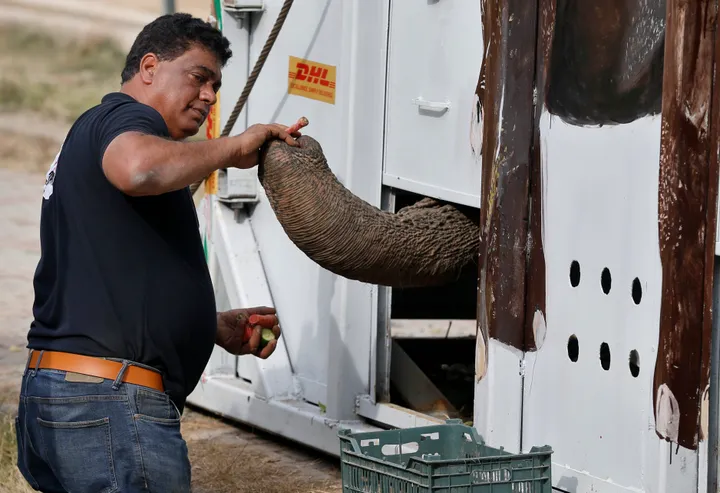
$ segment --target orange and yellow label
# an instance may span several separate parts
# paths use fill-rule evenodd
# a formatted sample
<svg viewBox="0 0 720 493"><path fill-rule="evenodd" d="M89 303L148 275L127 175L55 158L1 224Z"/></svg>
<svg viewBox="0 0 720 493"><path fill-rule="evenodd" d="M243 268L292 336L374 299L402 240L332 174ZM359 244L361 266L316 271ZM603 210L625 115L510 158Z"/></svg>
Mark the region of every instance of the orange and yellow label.
<svg viewBox="0 0 720 493"><path fill-rule="evenodd" d="M336 83L336 67L291 56L290 55L289 62L288 94L295 95L331 104L335 104Z"/></svg>
<svg viewBox="0 0 720 493"><path fill-rule="evenodd" d="M218 92L216 102L210 109L206 122L206 139L214 139L220 137L220 123L219 118L220 96ZM209 195L213 195L217 194L218 185L217 180L218 171L214 171L205 179L205 193Z"/></svg>

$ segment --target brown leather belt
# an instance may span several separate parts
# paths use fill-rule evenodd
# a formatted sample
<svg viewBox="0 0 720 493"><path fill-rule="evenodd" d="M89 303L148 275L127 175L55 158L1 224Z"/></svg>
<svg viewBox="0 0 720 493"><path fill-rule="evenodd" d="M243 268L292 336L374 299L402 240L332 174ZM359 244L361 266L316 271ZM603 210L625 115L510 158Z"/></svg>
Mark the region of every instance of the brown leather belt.
<svg viewBox="0 0 720 493"><path fill-rule="evenodd" d="M112 380L116 379L123 365L119 362L96 357L87 356L70 353L51 351L43 351L39 366L37 362L41 354L40 350L32 350L28 362L28 368L50 369L75 373ZM148 387L164 393L164 387L161 374L157 372L137 366L129 365L125 370L122 382Z"/></svg>

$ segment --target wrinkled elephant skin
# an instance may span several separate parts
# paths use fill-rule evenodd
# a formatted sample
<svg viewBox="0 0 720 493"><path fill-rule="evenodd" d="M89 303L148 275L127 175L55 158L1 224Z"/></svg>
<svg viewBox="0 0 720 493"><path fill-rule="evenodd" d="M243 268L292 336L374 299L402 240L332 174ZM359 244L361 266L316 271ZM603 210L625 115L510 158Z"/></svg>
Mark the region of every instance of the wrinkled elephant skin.
<svg viewBox="0 0 720 493"><path fill-rule="evenodd" d="M414 287L436 285L455 281L468 263L477 261L480 240L478 224L472 216L451 205L427 197L394 213L385 212L361 200L341 184L329 168L320 143L305 134L298 139L300 147L292 147L281 141L272 141L264 152L258 170L258 176L278 220L291 241L312 260L329 271L352 280L394 287Z"/></svg>

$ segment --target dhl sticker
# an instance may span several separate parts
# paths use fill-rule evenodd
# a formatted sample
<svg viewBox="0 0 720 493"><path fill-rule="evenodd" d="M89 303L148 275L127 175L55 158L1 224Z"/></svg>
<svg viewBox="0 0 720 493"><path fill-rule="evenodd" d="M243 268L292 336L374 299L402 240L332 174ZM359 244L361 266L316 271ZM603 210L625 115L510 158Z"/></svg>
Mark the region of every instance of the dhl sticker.
<svg viewBox="0 0 720 493"><path fill-rule="evenodd" d="M289 60L288 94L295 95L331 104L335 104L336 83L336 67L291 56L290 55Z"/></svg>

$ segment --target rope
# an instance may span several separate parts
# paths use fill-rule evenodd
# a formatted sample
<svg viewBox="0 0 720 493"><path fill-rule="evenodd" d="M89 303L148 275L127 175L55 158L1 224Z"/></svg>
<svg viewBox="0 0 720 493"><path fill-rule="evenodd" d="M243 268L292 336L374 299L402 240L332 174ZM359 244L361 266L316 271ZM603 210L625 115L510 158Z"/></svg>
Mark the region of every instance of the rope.
<svg viewBox="0 0 720 493"><path fill-rule="evenodd" d="M280 32L294 0L285 0L272 29L260 54L241 94L221 134L221 137L227 137L230 133L245 105L250 94L270 52ZM191 194L194 194L204 180L204 179L190 185Z"/></svg>

